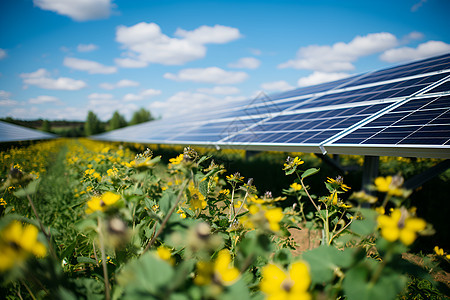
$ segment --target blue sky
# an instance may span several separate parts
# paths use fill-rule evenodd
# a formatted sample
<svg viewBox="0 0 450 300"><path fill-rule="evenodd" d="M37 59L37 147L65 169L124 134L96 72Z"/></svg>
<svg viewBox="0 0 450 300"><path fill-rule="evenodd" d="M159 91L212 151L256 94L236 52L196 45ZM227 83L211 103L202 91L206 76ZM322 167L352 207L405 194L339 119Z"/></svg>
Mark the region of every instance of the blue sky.
<svg viewBox="0 0 450 300"><path fill-rule="evenodd" d="M9 116L22 119L49 119L84 120L89 110L94 111L102 120L108 120L116 109L129 119L133 111L145 106L156 116L169 117L192 110L201 110L205 103L222 103L255 97L261 91L269 94L323 82L444 53L450 52L450 2L445 0L355 1L316 0L278 1L161 1L99 0L81 1L59 0L15 0L0 2L0 117Z"/></svg>

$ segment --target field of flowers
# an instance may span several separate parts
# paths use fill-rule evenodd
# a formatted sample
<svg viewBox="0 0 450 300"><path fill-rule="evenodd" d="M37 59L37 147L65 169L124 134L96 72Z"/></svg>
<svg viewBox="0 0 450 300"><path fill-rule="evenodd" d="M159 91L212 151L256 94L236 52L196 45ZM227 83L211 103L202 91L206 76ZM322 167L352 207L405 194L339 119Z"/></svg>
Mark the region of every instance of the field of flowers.
<svg viewBox="0 0 450 300"><path fill-rule="evenodd" d="M399 175L377 177L373 184L374 196L355 190L340 176L327 178L322 184L327 192L319 195L311 188L312 183L322 171L313 167L306 168L302 156L288 157L279 167L290 182L279 195L259 190L252 178L245 178L238 172L229 173L213 156L203 155L188 146L164 163L161 157L139 145L141 152L136 154L126 145L93 141L86 139L58 139L0 152L1 181L0 196L0 294L5 299L286 299L441 299L448 290L445 284L437 284L430 273L448 268L450 256L436 244L433 254L423 255L421 266L403 259L420 235L432 235L434 230L430 223L416 215L418 210L407 201L412 192L403 188L403 178ZM294 231L316 232L318 246L298 254Z"/></svg>

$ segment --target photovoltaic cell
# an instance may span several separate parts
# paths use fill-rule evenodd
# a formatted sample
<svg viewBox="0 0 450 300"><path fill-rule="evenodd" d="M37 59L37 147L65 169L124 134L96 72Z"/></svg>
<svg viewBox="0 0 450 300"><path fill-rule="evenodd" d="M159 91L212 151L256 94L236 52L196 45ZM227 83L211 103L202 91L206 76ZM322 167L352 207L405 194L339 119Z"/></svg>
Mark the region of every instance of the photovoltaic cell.
<svg viewBox="0 0 450 300"><path fill-rule="evenodd" d="M439 145L449 145L450 137L450 96L436 96L438 97L413 99L361 127L333 143L334 145L341 144L361 144L365 145L374 144L378 144L395 145L400 144L404 145L408 144Z"/></svg>
<svg viewBox="0 0 450 300"><path fill-rule="evenodd" d="M450 157L450 95L450 53L382 70L367 73L313 86L301 88L268 96L263 94L254 99L234 101L170 119L164 119L117 130L94 137L98 139L170 144L211 145L223 147L233 146L251 149L285 149L302 151L303 147L336 153L365 154L358 150L378 154L389 148L390 153L395 153L395 149L408 147L409 154L414 155L414 148L422 154L432 153L436 157ZM432 151L439 148L440 153Z"/></svg>

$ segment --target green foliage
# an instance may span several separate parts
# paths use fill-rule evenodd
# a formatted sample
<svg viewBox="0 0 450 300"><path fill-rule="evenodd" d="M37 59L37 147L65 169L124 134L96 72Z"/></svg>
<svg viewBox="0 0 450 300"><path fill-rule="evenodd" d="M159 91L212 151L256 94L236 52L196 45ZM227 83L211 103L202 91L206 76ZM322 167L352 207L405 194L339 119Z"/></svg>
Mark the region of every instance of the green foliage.
<svg viewBox="0 0 450 300"><path fill-rule="evenodd" d="M154 118L149 111L144 108L141 108L133 114L132 118L129 123L129 125L134 125L154 120Z"/></svg>
<svg viewBox="0 0 450 300"><path fill-rule="evenodd" d="M89 136L97 134L104 132L104 128L102 123L95 113L91 111L89 111L86 120L85 125L84 127L86 136Z"/></svg>
<svg viewBox="0 0 450 300"><path fill-rule="evenodd" d="M112 130L118 129L124 127L128 125L124 117L117 111L116 110L113 114L112 118L108 121L109 128L107 129Z"/></svg>
<svg viewBox="0 0 450 300"><path fill-rule="evenodd" d="M45 173L43 165L35 164L41 171L38 179L28 173L32 171L19 165L3 170L5 182L0 224L0 249L11 266L0 265L4 292L8 297L82 299L259 299L267 297L295 297L294 291L314 297L356 299L392 299L414 295L431 298L441 294L436 288L425 283L432 280L427 271L401 259L417 236L432 230L405 205L401 186L374 186L382 197L368 205L363 202L365 196L359 193L347 201L345 197L351 188L343 183L343 177L329 178L322 184L326 194L316 193L309 184L322 172L298 158L289 158L281 169L293 183L283 192L297 201L295 205L285 205L286 197L268 192L261 193L252 181L238 173L229 173L209 155L202 155L187 146L181 154L169 159L156 156L148 149L136 155L123 145L82 140L69 140L35 149L37 158L42 151L48 158ZM36 226L39 232L35 245L44 244L47 252L46 258L39 258L27 247L29 240L18 237L11 241L7 229L13 219ZM291 250L296 248L289 227L319 231L322 237L321 245L295 256ZM438 249L436 253L431 269L448 260L444 251ZM303 210L306 204L312 205L313 211ZM301 266L305 266L303 275L298 276ZM13 254L20 250L23 256Z"/></svg>

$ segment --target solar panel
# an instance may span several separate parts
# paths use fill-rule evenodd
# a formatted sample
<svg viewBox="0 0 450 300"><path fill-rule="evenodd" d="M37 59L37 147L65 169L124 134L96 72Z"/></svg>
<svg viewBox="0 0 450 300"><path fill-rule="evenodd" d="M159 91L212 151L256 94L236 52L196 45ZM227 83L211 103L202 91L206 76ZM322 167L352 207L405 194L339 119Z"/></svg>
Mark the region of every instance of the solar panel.
<svg viewBox="0 0 450 300"><path fill-rule="evenodd" d="M20 141L33 140L49 139L57 137L55 135L36 130L0 121L0 142L9 142Z"/></svg>
<svg viewBox="0 0 450 300"><path fill-rule="evenodd" d="M167 120L160 120L118 130L94 137L95 139L170 144L209 145L220 147L234 147L252 150L270 150L316 152L328 153L437 157L450 158L450 126L449 117L450 111L450 53L444 55L372 72L314 86L302 88L269 96L264 94L256 99L237 101L209 109L207 113L190 114Z"/></svg>

